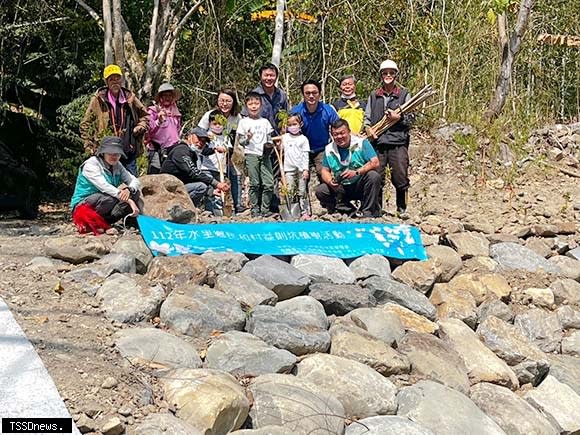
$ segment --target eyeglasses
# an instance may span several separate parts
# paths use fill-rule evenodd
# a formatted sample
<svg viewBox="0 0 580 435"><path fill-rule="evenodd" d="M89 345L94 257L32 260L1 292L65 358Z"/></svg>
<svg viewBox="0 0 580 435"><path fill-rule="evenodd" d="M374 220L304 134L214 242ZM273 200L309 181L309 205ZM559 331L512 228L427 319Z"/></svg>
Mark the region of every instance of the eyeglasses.
<svg viewBox="0 0 580 435"><path fill-rule="evenodd" d="M397 75L397 71L393 71L385 70L380 72L382 76L387 76L396 77Z"/></svg>

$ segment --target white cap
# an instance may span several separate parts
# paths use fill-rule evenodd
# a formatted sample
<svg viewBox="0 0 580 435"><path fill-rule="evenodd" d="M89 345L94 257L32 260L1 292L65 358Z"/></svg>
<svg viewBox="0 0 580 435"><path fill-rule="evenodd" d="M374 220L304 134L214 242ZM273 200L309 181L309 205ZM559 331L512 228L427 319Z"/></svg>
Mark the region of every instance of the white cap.
<svg viewBox="0 0 580 435"><path fill-rule="evenodd" d="M398 72L399 70L397 64L392 60L389 59L384 61L380 64L379 72L384 70L386 69L390 69L394 70Z"/></svg>

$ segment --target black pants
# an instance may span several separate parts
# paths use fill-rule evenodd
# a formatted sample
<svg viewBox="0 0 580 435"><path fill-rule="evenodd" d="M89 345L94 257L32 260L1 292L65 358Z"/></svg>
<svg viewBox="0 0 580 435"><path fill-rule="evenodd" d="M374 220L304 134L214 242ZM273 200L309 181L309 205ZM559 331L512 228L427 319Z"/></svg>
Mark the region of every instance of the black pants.
<svg viewBox="0 0 580 435"><path fill-rule="evenodd" d="M407 205L407 193L410 184L408 176L409 158L408 149L408 145L404 145L394 146L388 145L377 147L376 150L380 165L380 172L382 187L380 197L382 202L385 179L385 174L387 165L389 166L391 174L391 182L395 188L396 192L396 203L398 208L406 209Z"/></svg>
<svg viewBox="0 0 580 435"><path fill-rule="evenodd" d="M112 224L130 214L133 212L131 207L128 202L123 202L118 199L107 194L98 192L91 195L84 199L83 202L94 208L96 212L104 218L107 223ZM140 193L136 192L135 194L132 194L130 198L135 202L140 211L143 209L143 202L140 197Z"/></svg>
<svg viewBox="0 0 580 435"><path fill-rule="evenodd" d="M316 196L320 202L321 206L327 209L329 213L333 213L336 209L339 197L344 201L361 200L362 204L361 209L364 217L378 217L381 213L380 197L381 187L381 177L377 171L372 170L361 176L359 180L355 183L347 185L341 185L335 190L325 183L318 185L315 190Z"/></svg>

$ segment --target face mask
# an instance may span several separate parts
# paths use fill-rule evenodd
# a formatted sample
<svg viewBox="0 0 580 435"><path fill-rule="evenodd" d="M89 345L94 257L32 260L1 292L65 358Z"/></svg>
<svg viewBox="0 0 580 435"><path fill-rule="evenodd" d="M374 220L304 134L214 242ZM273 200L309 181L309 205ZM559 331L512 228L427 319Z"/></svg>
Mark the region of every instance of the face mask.
<svg viewBox="0 0 580 435"><path fill-rule="evenodd" d="M214 126L210 127L211 132L215 133L213 134L218 134L218 135L223 133L224 127L220 125L218 126Z"/></svg>
<svg viewBox="0 0 580 435"><path fill-rule="evenodd" d="M287 129L289 133L295 135L299 133L300 133L300 126L296 125L292 125L294 126L289 126Z"/></svg>

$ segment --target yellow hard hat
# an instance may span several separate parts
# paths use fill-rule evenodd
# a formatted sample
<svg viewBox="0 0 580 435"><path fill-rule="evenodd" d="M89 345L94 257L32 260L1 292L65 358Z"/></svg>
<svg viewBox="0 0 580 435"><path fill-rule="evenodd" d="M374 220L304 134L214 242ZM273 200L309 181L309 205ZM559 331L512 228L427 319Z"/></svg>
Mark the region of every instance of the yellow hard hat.
<svg viewBox="0 0 580 435"><path fill-rule="evenodd" d="M110 64L104 68L103 77L106 81L108 77L114 74L117 74L122 76L122 71L120 67L118 65L114 64Z"/></svg>

